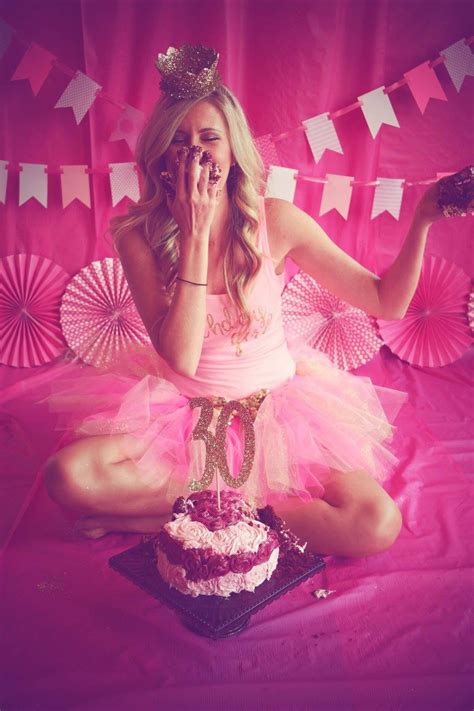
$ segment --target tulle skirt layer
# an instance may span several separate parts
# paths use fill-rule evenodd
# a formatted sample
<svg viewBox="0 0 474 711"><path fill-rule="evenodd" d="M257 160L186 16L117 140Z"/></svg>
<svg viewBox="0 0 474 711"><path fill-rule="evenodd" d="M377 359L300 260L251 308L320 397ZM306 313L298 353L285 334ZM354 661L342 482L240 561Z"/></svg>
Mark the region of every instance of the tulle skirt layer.
<svg viewBox="0 0 474 711"><path fill-rule="evenodd" d="M399 461L389 446L395 430L393 423L407 396L404 392L374 385L370 379L337 369L325 355L308 348L298 351L296 376L270 392L261 404L253 424L255 437L255 454L250 475L240 490L247 499L258 505L280 502L291 495L307 500L323 495L325 481L333 469L349 474L355 470L363 470L382 483L390 474ZM126 456L137 465L137 474L145 485L158 489L170 504L179 496L188 494L191 480L200 480L203 474L206 453L204 442L191 437L200 415L200 408L191 408L187 397L179 393L174 385L160 376L157 369L153 372L98 372L89 367L74 370L50 383L50 394L45 398L50 409L57 414L56 428L65 432L69 441L89 436L127 434L123 441L130 444ZM228 465L233 476L238 476L244 457L245 433L239 418L235 417L227 430L225 445ZM213 432L220 411L216 410L209 430ZM229 488L221 479L221 490Z"/></svg>

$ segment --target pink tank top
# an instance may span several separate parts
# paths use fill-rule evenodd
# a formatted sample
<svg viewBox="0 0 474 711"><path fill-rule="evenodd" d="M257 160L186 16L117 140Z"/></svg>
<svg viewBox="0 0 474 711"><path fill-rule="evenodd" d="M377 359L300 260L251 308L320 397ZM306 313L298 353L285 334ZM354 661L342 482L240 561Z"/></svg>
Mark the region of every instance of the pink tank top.
<svg viewBox="0 0 474 711"><path fill-rule="evenodd" d="M259 197L259 213L258 247L263 255L262 266L250 289L247 299L252 316L249 334L244 341L239 339L237 314L227 294L207 295L207 322L199 365L195 376L191 378L178 374L166 364L165 377L176 385L179 391L188 397L203 396L220 396L229 399L241 399L263 388L274 389L294 376L296 366L287 346L281 315L281 295L285 281L284 273L276 275L269 248L265 214L264 197Z"/></svg>

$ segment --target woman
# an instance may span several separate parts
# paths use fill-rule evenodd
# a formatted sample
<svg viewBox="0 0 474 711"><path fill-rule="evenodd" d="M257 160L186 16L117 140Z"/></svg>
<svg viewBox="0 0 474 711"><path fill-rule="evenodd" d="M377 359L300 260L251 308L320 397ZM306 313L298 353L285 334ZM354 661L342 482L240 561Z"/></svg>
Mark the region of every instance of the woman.
<svg viewBox="0 0 474 711"><path fill-rule="evenodd" d="M156 531L169 515L173 497L186 494L191 472L199 479L203 464L202 443L191 442L198 411L189 407L190 397L241 399L257 393L255 465L241 492L261 504L268 500L309 548L323 555L365 556L387 549L398 536L402 523L399 509L377 480L385 478L397 461L385 443L393 433L392 421L404 401L406 394L372 385L370 380L337 370L324 355L305 349L291 353L284 338L280 309L284 261L288 257L335 295L374 316L392 319L402 318L417 286L428 229L441 213L435 202L436 184L426 192L417 207L409 233L395 262L381 279L339 249L313 219L288 201L263 197L263 167L239 102L217 79L209 92L189 98L177 98L166 91L144 129L137 146L137 162L144 177L141 201L129 208L129 214L111 221L115 244L135 303L163 365L161 374L114 380L113 375L87 375L83 392L90 409L74 430L80 437L54 454L44 466L47 489L56 502L81 516L76 527L89 537L99 537L109 531ZM238 419L227 431L227 442L235 473L244 455ZM202 151L208 151L222 170L219 183L209 182L209 163L201 165ZM102 378L109 378L101 393L109 396L108 407L94 410L94 386ZM159 175L177 170L175 195L166 195Z"/></svg>

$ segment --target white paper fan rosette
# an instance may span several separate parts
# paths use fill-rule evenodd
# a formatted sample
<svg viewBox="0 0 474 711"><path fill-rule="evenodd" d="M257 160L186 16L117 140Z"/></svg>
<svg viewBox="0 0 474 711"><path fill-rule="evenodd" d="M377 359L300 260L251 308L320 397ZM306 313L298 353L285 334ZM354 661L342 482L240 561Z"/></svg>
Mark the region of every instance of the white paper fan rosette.
<svg viewBox="0 0 474 711"><path fill-rule="evenodd" d="M109 257L99 261L95 261L83 268L69 283L63 298L60 312L63 332L70 348L85 362L99 368L111 364L130 346L136 344L150 344L150 339L134 303L119 259Z"/></svg>
<svg viewBox="0 0 474 711"><path fill-rule="evenodd" d="M431 367L441 366L454 362L468 349L472 342L468 324L466 310L467 300L470 290L470 279L461 269L451 262L440 257L431 255L425 258L417 288L406 313L403 319L395 321L378 320L381 335L384 341L395 354L412 364Z"/></svg>
<svg viewBox="0 0 474 711"><path fill-rule="evenodd" d="M335 365L344 370L351 370L371 360L383 344L377 332L375 319L361 310L346 303L321 286L305 272L299 271L288 283L282 295L282 314L285 331L289 341L299 338L312 347L327 354Z"/></svg>
<svg viewBox="0 0 474 711"><path fill-rule="evenodd" d="M0 260L0 363L16 367L27 367L40 366L50 362L66 351L66 345L61 331L59 314L61 298L70 275L56 263L44 257L28 254L17 254L4 257Z"/></svg>

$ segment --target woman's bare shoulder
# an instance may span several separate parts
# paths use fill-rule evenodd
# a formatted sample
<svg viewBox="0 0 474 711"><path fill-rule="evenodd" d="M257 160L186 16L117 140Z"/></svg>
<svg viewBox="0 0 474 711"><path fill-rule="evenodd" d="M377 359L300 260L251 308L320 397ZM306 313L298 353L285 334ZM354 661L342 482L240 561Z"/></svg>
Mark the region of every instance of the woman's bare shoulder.
<svg viewBox="0 0 474 711"><path fill-rule="evenodd" d="M282 229L283 222L282 217L286 214L291 203L283 199L272 197L265 197L264 199L267 230L269 245L272 257L278 261L277 273L281 272L282 263L288 252L288 244Z"/></svg>

